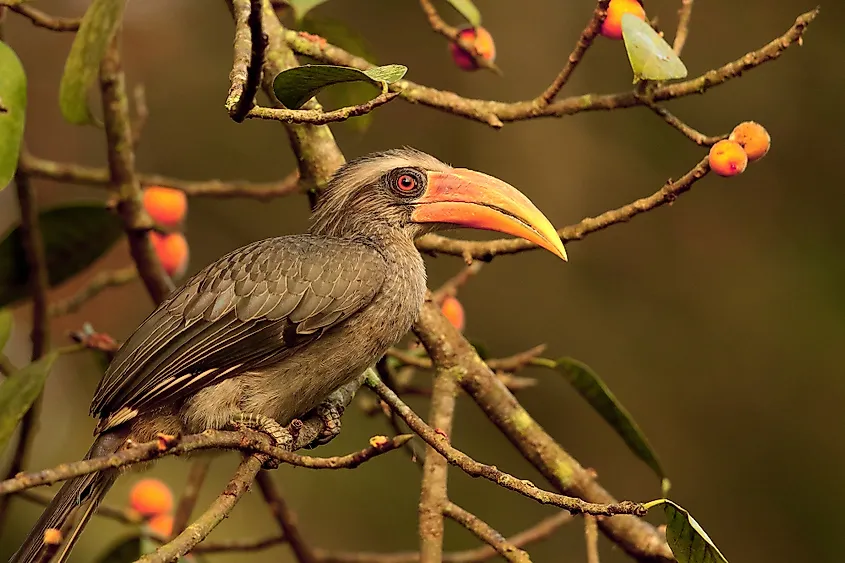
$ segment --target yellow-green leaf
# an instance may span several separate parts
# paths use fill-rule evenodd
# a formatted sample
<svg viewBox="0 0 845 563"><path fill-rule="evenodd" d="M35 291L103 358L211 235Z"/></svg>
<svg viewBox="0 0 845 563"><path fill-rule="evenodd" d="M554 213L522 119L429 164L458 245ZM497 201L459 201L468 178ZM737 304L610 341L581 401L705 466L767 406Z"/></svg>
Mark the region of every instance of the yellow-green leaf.
<svg viewBox="0 0 845 563"><path fill-rule="evenodd" d="M55 351L47 354L37 361L32 363L8 376L0 385L0 453L4 450L15 429L20 421L40 394L50 370L58 355Z"/></svg>
<svg viewBox="0 0 845 563"><path fill-rule="evenodd" d="M701 526L685 509L668 499L660 499L644 504L647 509L662 505L667 523L666 535L668 544L679 563L728 563L725 558Z"/></svg>
<svg viewBox="0 0 845 563"><path fill-rule="evenodd" d="M474 27L479 27L481 24L481 16L480 12L471 0L447 0L452 7L457 11Z"/></svg>
<svg viewBox="0 0 845 563"><path fill-rule="evenodd" d="M376 64L377 59L367 40L362 34L351 28L343 21L322 17L316 17L310 14L302 19L301 29L307 32L322 37L332 44L352 54ZM319 94L319 100L329 108L335 108L358 105L367 101L371 96L372 86L361 82L347 84L340 88L329 88ZM371 123L375 113L370 112L338 123L338 126L349 127L361 132L365 132Z"/></svg>
<svg viewBox="0 0 845 563"><path fill-rule="evenodd" d="M107 48L121 21L127 0L94 0L83 16L79 29L76 34L66 62L60 85L59 100L61 111L64 118L71 123L83 125L94 122L87 101L88 91L98 75L99 67Z"/></svg>
<svg viewBox="0 0 845 563"><path fill-rule="evenodd" d="M324 88L331 85L349 82L365 82L381 88L385 84L390 84L402 78L407 71L407 67L400 65L387 65L373 68L363 71L354 68L330 65L305 65L284 70L274 78L274 92L278 100L288 109L297 109Z"/></svg>
<svg viewBox="0 0 845 563"><path fill-rule="evenodd" d="M295 19L300 22L310 10L327 1L328 0L288 0L288 3L294 11Z"/></svg>
<svg viewBox="0 0 845 563"><path fill-rule="evenodd" d="M561 373L576 390L620 436L632 452L649 466L663 481L664 492L668 487L668 482L656 454L644 434L630 414L596 373L587 365L571 358L562 358L555 361L542 359L535 360L536 364L554 369Z"/></svg>
<svg viewBox="0 0 845 563"><path fill-rule="evenodd" d="M105 253L123 234L119 220L101 203L77 203L69 205L56 207L40 212L39 219L44 245L50 286L54 287L80 272ZM14 227L5 235L0 243L0 307L29 296L28 270L22 244L19 225Z"/></svg>
<svg viewBox="0 0 845 563"><path fill-rule="evenodd" d="M12 312L8 308L0 309L0 353L5 347L11 334L13 327L13 321L14 321Z"/></svg>
<svg viewBox="0 0 845 563"><path fill-rule="evenodd" d="M687 76L687 70L684 64L671 47L649 24L631 14L624 14L621 19L623 38L628 56L634 75L634 83L643 80L666 80L683 78Z"/></svg>
<svg viewBox="0 0 845 563"><path fill-rule="evenodd" d="M14 175L17 164L24 128L27 98L27 89L26 76L20 60L12 49L0 40L0 190L7 186Z"/></svg>

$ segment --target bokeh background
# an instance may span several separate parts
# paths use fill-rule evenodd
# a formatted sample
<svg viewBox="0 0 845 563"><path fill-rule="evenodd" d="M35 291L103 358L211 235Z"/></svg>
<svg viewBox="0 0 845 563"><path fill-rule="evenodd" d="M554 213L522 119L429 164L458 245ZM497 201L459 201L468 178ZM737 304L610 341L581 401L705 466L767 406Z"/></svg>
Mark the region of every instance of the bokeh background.
<svg viewBox="0 0 845 563"><path fill-rule="evenodd" d="M460 295L468 315L467 335L502 356L545 342L551 356L571 355L593 366L635 416L657 450L673 482L672 497L693 513L731 562L841 561L844 445L843 437L845 306L843 150L843 6L831 1L808 31L804 46L710 92L671 103L668 108L707 134L720 134L747 118L764 123L774 139L770 155L734 179L708 176L674 204L569 245L569 265L539 251L494 260ZM398 100L379 110L366 133L345 125L331 126L347 158L407 143L454 164L479 169L505 179L525 191L556 224L568 224L649 194L696 163L705 153L644 108L510 124L500 131ZM285 175L295 166L282 125L271 122L232 123L223 108L231 59L232 23L223 2L147 0L129 3L124 43L128 81L145 85L151 115L137 156L140 170L186 178L272 180ZM443 38L431 32L416 1L332 1L317 8L314 15L339 19L367 37L379 63L406 63L410 79L470 96L510 101L534 97L558 72L595 4L590 0L534 0L524 3L477 1L495 41L504 77L461 71L451 63ZM347 472L319 472L283 467L275 473L311 544L324 548L380 550L415 549L419 471L399 452ZM620 498L647 500L660 496L659 482L555 372L533 370L541 384L519 395L538 421ZM72 36L41 30L10 13L5 34L27 68L31 94L25 142L36 156L104 166L104 137L100 130L67 125L58 113L57 88ZM800 13L815 7L810 0L715 0L696 3L684 58L692 77L738 57L783 33ZM307 202L301 196L269 202L192 199L187 226L192 272L239 245L267 236L300 232L307 227ZM86 412L100 374L90 358L62 359L48 382L40 427L28 467L36 469L79 458L89 446L93 424ZM554 511L452 471L449 489L453 499L510 535ZM66 331L87 322L119 338L126 337L152 308L140 283L103 293L79 313L53 323L53 342L64 343ZM460 402L453 443L475 457L540 483L541 479L465 397ZM599 39L562 94L621 91L632 86L623 43ZM274 534L276 526L256 493L250 493L211 538ZM530 549L536 562L583 562L582 528L576 522ZM327 455L359 449L370 435L388 432L383 420L349 409L342 436L318 453ZM42 508L16 499L0 541L0 558L10 555ZM80 541L71 561L90 561L124 530L111 521L95 519ZM37 181L40 202L45 205L78 198L106 199L104 190ZM222 489L238 459L232 453L215 462L199 506L206 504ZM28 357L28 305L17 308L17 327L7 353L21 364ZM189 464L169 458L150 471L180 491ZM680 0L649 0L646 7L672 35ZM286 546L259 553L215 556L210 561L293 561ZM444 256L428 261L432 287L460 269L460 260ZM56 15L80 15L87 0L40 0L36 6ZM0 220L4 229L18 216L13 190L0 192ZM446 546L457 549L478 545L467 532L448 522ZM119 480L106 502L124 505L135 474ZM120 243L97 267L116 267L129 263L125 243ZM603 561L623 561L626 557L602 539ZM85 281L87 273L53 292L68 296ZM453 23L460 21L441 1L441 12ZM411 402L424 415L425 402Z"/></svg>

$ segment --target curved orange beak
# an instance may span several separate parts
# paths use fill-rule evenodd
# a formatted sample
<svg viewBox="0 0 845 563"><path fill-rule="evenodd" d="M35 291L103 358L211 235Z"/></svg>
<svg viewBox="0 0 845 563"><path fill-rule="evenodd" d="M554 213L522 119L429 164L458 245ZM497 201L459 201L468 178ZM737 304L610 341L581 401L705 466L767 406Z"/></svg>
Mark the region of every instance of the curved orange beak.
<svg viewBox="0 0 845 563"><path fill-rule="evenodd" d="M538 245L566 261L567 257L565 249L553 226L528 198L514 187L492 176L466 169L454 169L448 172L428 172L427 190L416 202L411 218L416 223L442 223L471 228L496 231L522 238Z"/></svg>

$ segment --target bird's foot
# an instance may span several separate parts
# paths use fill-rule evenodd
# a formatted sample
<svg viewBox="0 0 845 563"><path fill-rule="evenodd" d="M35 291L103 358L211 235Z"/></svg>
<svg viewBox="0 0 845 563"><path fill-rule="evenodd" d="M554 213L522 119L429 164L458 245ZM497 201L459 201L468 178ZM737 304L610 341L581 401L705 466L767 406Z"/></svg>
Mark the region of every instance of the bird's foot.
<svg viewBox="0 0 845 563"><path fill-rule="evenodd" d="M327 444L340 434L341 430L341 417L345 409L342 403L333 394L328 397L314 410L314 414L323 422L323 428L321 432L313 442L305 447L312 449L318 446Z"/></svg>
<svg viewBox="0 0 845 563"><path fill-rule="evenodd" d="M240 413L231 420L230 425L251 428L262 432L270 436L276 446L291 452L294 443L294 439L290 431L271 418L260 414ZM270 459L264 465L264 469L276 469L279 465L278 461L274 459Z"/></svg>

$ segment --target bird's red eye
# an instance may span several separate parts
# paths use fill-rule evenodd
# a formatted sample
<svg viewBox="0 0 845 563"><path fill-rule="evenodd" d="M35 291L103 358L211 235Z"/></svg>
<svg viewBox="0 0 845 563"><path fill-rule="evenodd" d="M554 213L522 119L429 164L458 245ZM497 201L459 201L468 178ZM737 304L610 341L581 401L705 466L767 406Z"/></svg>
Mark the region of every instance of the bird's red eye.
<svg viewBox="0 0 845 563"><path fill-rule="evenodd" d="M403 174L397 178L397 186L401 191L406 192L410 192L416 189L417 183L416 179L412 176L408 174Z"/></svg>

